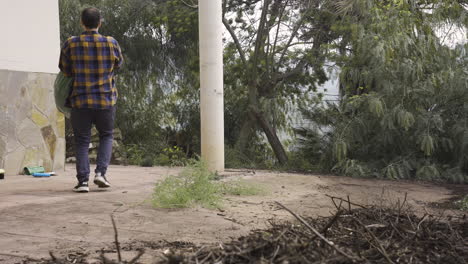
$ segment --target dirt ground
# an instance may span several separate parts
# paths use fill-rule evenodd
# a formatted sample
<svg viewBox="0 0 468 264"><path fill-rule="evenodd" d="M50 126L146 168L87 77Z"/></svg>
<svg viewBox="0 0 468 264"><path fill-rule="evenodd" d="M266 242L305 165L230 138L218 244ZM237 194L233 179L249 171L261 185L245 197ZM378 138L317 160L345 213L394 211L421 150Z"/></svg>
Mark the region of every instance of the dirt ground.
<svg viewBox="0 0 468 264"><path fill-rule="evenodd" d="M107 249L106 257L115 258L114 243L114 233L110 215L114 215L118 229L119 240L124 250L123 257L128 259L137 254L136 249L144 246L148 249L141 260L145 263L150 263L156 258L161 256L173 242L187 242L198 244L217 243L248 234L250 230L265 228L270 220L293 220L289 213L278 209L274 202L280 202L297 213L309 216L329 216L335 207L329 195L346 199L348 195L352 202L363 204L394 204L405 199L407 193L406 202L421 212L463 214L445 207L448 202L463 194L468 194L468 186L446 185L347 178L343 177L295 174L263 171L229 170L222 175L225 180L242 178L265 189L267 193L259 196L241 197L227 197L222 210L211 210L202 208L186 209L154 209L149 202L155 183L169 175L175 175L182 169L161 167L147 168L128 166L112 166L109 170L109 180L113 185L112 189L104 191L92 187L91 192L86 194L72 193L71 188L75 185L74 165L67 165L66 170L61 175L48 178L35 178L28 176L12 176L0 181L0 263L19 263L28 258L37 260L49 257L49 252L53 252L56 256L65 257L72 252L89 253L89 262L93 264L101 249Z"/></svg>

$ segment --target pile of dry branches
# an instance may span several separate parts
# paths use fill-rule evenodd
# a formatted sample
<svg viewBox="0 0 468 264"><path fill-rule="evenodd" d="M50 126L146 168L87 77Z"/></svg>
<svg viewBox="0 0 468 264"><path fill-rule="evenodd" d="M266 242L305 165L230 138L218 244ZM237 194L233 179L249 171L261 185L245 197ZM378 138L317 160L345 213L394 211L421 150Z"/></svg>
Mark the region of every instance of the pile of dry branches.
<svg viewBox="0 0 468 264"><path fill-rule="evenodd" d="M161 264L192 263L200 264L205 263L322 263L326 264L363 263L441 263L446 264L455 263L459 264L468 263L468 220L464 217L445 217L426 214L417 216L405 203L406 199L393 208L378 206L366 207L338 197L331 197L337 209L332 217L301 217L281 203L277 203L279 209L286 210L298 220L294 223L286 222L270 222L271 226L268 230L255 230L249 235L227 243L198 248L194 245L187 246L177 244L165 245L170 247L169 252L164 252L165 258L153 261ZM101 255L101 263L108 264L137 263L146 249L161 249L150 245L131 248L140 252L136 257L129 261L122 260L120 253L121 249L118 240L117 229L114 222L115 242L119 260L112 261ZM41 264L59 263L63 264L74 263L86 263L86 254L80 255L72 260L60 260L51 254L52 259L40 262Z"/></svg>
<svg viewBox="0 0 468 264"><path fill-rule="evenodd" d="M427 214L418 217L402 204L393 209L361 206L357 209L351 209L351 202L342 199L346 204L345 208L338 204L335 216L323 218L302 218L278 202L278 206L293 214L299 220L299 224L285 223L271 223L272 227L268 230L259 230L237 240L210 248L202 248L195 253L189 254L180 253L169 257L161 263L312 263L452 263L468 263L468 222L464 219L447 218L431 216Z"/></svg>

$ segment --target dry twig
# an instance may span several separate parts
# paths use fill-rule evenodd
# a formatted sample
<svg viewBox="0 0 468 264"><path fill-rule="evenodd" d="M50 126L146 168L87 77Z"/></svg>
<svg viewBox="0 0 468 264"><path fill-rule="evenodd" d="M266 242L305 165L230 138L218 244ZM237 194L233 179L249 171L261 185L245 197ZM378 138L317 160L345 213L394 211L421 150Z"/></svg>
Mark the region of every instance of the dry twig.
<svg viewBox="0 0 468 264"><path fill-rule="evenodd" d="M338 252L342 255L349 259L353 261L353 262L357 260L359 258L350 255L345 252L338 247L332 242L327 239L314 228L307 223L304 219L285 206L278 202L275 203L291 214L298 220L303 224L317 236L330 246L332 247Z"/></svg>
<svg viewBox="0 0 468 264"><path fill-rule="evenodd" d="M118 238L118 233L115 221L113 215L111 214L110 216L111 218L114 231L115 242L116 248L118 255L118 260L120 264L122 261L120 245Z"/></svg>

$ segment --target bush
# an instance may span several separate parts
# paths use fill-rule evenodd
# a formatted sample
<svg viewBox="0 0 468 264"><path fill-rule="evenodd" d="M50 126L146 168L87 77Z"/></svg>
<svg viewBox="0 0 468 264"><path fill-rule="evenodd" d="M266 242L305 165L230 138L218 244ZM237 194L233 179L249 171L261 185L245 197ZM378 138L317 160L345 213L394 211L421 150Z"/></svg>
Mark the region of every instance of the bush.
<svg viewBox="0 0 468 264"><path fill-rule="evenodd" d="M161 153L156 157L155 162L157 165L166 166L183 166L188 164L188 159L186 155L183 150L179 147L178 146L174 146L172 147L168 147L163 149Z"/></svg>
<svg viewBox="0 0 468 264"><path fill-rule="evenodd" d="M152 145L144 144L129 144L124 147L127 161L129 165L136 165L144 167L151 167L155 165L166 166L183 166L187 164L188 160L184 151L180 148L176 146L163 148ZM159 153L158 149L162 149L163 150Z"/></svg>
<svg viewBox="0 0 468 264"><path fill-rule="evenodd" d="M154 165L154 158L151 156L147 156L141 161L140 166L145 167L153 167Z"/></svg>
<svg viewBox="0 0 468 264"><path fill-rule="evenodd" d="M359 10L359 15L344 16L336 25L336 33L345 35L338 47L349 47L349 52L343 52L334 59L339 70L339 101L304 106L303 116L308 120L306 134L301 135L305 141L304 153L319 153L322 166L332 172L357 177L381 177L391 179L401 179L460 182L468 182L468 106L468 82L466 53L468 46L465 42L450 46L438 36L442 28L434 25L446 21L457 23L460 14L452 11L461 7L457 1L450 1L443 5L437 5L431 14L422 9L406 4L388 3L384 1L350 1L349 10Z"/></svg>
<svg viewBox="0 0 468 264"><path fill-rule="evenodd" d="M468 211L468 195L466 196L462 199L456 202L455 203L456 206L459 210Z"/></svg>
<svg viewBox="0 0 468 264"><path fill-rule="evenodd" d="M304 155L304 152L296 150L297 151L292 151L288 153L289 159L287 164L286 165L279 168L277 169L292 172L318 173L323 172L322 168L320 166L319 161L310 156Z"/></svg>
<svg viewBox="0 0 468 264"><path fill-rule="evenodd" d="M255 164L245 155L236 149L236 148L228 146L225 146L225 166L228 168L251 168L255 167Z"/></svg>
<svg viewBox="0 0 468 264"><path fill-rule="evenodd" d="M146 152L144 148L140 145L134 144L128 144L130 145L125 145L124 148L125 153L128 164L133 165L141 165L146 154L145 152Z"/></svg>

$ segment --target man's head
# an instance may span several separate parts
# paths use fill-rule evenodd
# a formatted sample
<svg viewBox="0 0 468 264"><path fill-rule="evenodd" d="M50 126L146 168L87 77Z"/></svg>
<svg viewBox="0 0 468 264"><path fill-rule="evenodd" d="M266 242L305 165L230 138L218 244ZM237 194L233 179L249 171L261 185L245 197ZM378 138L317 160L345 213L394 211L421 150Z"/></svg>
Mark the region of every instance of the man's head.
<svg viewBox="0 0 468 264"><path fill-rule="evenodd" d="M95 8L87 8L82 11L81 16L81 22L83 26L87 29L96 29L100 27L101 25L101 15L99 10Z"/></svg>

